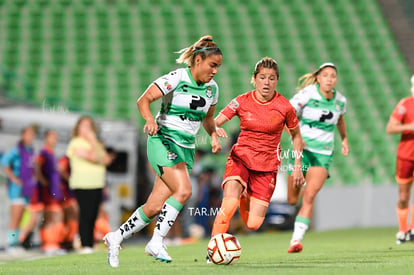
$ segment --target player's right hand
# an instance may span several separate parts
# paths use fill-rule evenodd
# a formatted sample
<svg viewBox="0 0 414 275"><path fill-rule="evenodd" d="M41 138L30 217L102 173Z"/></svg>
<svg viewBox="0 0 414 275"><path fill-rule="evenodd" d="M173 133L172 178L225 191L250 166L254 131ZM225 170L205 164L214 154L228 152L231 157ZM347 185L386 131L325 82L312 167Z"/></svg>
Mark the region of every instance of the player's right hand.
<svg viewBox="0 0 414 275"><path fill-rule="evenodd" d="M301 188L305 183L305 179L302 172L301 167L297 168L295 167L292 172L293 181L293 185L297 188Z"/></svg>
<svg viewBox="0 0 414 275"><path fill-rule="evenodd" d="M158 128L158 124L153 120L149 120L148 122L147 120L144 126L143 131L144 133L147 132L149 136L153 136L157 134Z"/></svg>

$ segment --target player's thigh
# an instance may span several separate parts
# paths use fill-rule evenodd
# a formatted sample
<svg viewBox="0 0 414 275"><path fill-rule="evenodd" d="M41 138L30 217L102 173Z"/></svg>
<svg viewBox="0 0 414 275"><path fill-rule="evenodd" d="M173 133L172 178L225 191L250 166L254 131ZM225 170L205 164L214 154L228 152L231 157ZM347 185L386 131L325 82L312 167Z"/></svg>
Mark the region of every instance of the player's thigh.
<svg viewBox="0 0 414 275"><path fill-rule="evenodd" d="M222 183L222 187L225 197L232 197L239 198L244 191L247 187L247 183L249 180L249 171L239 159L234 158L230 155L226 162L225 170Z"/></svg>
<svg viewBox="0 0 414 275"><path fill-rule="evenodd" d="M249 209L249 215L252 215L261 217L265 217L265 216L267 212L268 206L253 199L254 200L250 200Z"/></svg>
<svg viewBox="0 0 414 275"><path fill-rule="evenodd" d="M161 177L164 181L169 181L170 175L163 175L167 172L170 174L175 173L177 169L181 170L183 165L185 170L187 170L188 175L193 167L195 150L191 148L185 148L180 146L176 144L170 140L166 139L158 135L153 137L149 137L147 144L147 152L148 160L151 166L160 178ZM166 171L167 168L170 171Z"/></svg>
<svg viewBox="0 0 414 275"><path fill-rule="evenodd" d="M408 183L412 183L414 178L414 161L397 158L396 165L396 177L395 177L398 184L403 185Z"/></svg>
<svg viewBox="0 0 414 275"><path fill-rule="evenodd" d="M324 168L319 166L315 166L309 168L306 175L306 186L304 192L304 199L310 198L313 199L322 187L328 177L328 171Z"/></svg>
<svg viewBox="0 0 414 275"><path fill-rule="evenodd" d="M232 197L238 199L239 199L244 189L244 187L242 183L239 180L233 179L231 180L226 181L223 187L223 197Z"/></svg>
<svg viewBox="0 0 414 275"><path fill-rule="evenodd" d="M265 172L250 171L250 176L248 185L247 190L248 195L250 199L250 206L254 202L262 205L267 208L272 197L275 189L276 183L277 171Z"/></svg>

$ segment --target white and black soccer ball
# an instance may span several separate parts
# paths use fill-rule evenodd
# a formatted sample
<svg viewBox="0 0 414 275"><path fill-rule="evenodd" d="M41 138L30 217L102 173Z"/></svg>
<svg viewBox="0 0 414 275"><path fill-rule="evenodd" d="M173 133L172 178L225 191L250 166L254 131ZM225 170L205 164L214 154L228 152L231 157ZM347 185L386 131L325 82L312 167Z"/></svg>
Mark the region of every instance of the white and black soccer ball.
<svg viewBox="0 0 414 275"><path fill-rule="evenodd" d="M241 246L239 242L236 237L230 234L226 233L222 233L216 235L211 238L208 244L207 251L209 259L215 264L221 264L225 265L232 264L236 263L239 259L241 255Z"/></svg>

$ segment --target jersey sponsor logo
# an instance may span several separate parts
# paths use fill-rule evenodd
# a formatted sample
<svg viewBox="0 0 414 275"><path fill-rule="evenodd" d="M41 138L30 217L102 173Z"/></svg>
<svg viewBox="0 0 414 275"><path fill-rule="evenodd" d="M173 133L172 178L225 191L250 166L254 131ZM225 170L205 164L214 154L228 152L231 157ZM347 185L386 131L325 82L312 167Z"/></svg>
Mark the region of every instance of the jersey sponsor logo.
<svg viewBox="0 0 414 275"><path fill-rule="evenodd" d="M338 110L338 113L341 109L340 103L338 102L336 102L336 106L335 107L337 112Z"/></svg>
<svg viewBox="0 0 414 275"><path fill-rule="evenodd" d="M319 121L323 122L332 118L333 118L333 113L330 111L323 111L323 112L319 120Z"/></svg>
<svg viewBox="0 0 414 275"><path fill-rule="evenodd" d="M168 81L166 81L164 82L164 86L169 92L171 90L172 86Z"/></svg>
<svg viewBox="0 0 414 275"><path fill-rule="evenodd" d="M197 118L194 118L190 116L186 115L188 114L187 112L184 114L179 116L182 121L188 120L189 121L195 121L197 122L201 120Z"/></svg>
<svg viewBox="0 0 414 275"><path fill-rule="evenodd" d="M239 107L239 103L235 100L237 99L233 99L228 105L229 108L233 110L235 110Z"/></svg>
<svg viewBox="0 0 414 275"><path fill-rule="evenodd" d="M192 101L190 103L190 109L194 110L198 109L196 108L198 107L202 108L207 105L205 104L207 103L205 99L203 97L195 95L192 95Z"/></svg>
<svg viewBox="0 0 414 275"><path fill-rule="evenodd" d="M404 106L399 106L398 111L398 113L402 115L406 114L406 110Z"/></svg>
<svg viewBox="0 0 414 275"><path fill-rule="evenodd" d="M212 90L212 87L210 86L208 86L206 91L206 95L209 99L210 98L213 96Z"/></svg>

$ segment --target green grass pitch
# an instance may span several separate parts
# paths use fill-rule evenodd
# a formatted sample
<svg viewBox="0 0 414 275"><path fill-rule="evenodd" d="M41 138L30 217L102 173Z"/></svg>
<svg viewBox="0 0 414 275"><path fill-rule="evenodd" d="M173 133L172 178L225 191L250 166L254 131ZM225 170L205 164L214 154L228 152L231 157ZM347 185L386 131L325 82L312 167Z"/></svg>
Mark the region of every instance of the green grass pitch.
<svg viewBox="0 0 414 275"><path fill-rule="evenodd" d="M189 274L294 274L394 274L414 274L414 243L395 244L395 228L372 228L368 229L339 230L320 232L308 232L303 242L304 248L303 253L293 254L287 253L291 232L273 232L238 236L242 249L242 255L240 259L235 265L227 266L222 266L205 263L207 240L202 240L195 244L179 246L170 246L168 250L173 259L172 263L161 263L145 255L143 245L126 244L120 252L120 267L116 269L110 268L106 262L106 252L102 246L101 251L88 255L71 254L71 255L26 261L9 261L0 263L0 274L100 274L164 274L168 275Z"/></svg>

